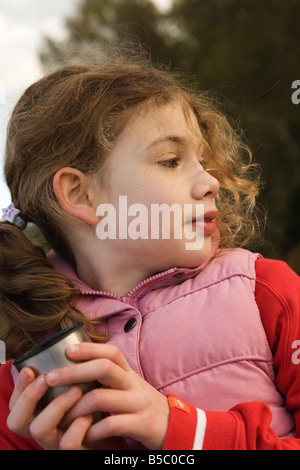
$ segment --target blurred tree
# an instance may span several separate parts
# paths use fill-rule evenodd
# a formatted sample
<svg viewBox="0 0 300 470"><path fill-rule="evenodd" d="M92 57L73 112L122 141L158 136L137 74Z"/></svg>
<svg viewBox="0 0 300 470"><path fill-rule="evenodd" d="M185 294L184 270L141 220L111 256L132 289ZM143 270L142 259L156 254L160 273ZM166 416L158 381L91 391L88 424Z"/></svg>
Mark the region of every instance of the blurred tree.
<svg viewBox="0 0 300 470"><path fill-rule="evenodd" d="M145 49L157 56L162 63L171 62L175 52L170 56L170 47L167 43L168 39L165 35L163 24L166 20L151 0L81 0L73 17L66 19L65 26L67 37L62 41L57 41L53 38L46 37L40 53L41 62L47 69L60 63L81 61L86 62L101 60L101 49L113 44L126 43L134 43L142 45Z"/></svg>
<svg viewBox="0 0 300 470"><path fill-rule="evenodd" d="M300 0L266 0L260 3L249 0L174 0L172 8L166 13L160 12L150 0L80 0L74 17L66 20L67 39L59 43L52 38L45 38L40 58L46 68L68 61L88 60L101 57L101 47L129 39L141 44L150 52L153 59L175 68L188 71L194 75L200 88L214 91L218 96L225 113L245 130L245 136L262 168L262 175L265 185L260 201L268 210L268 224L266 228L266 246L260 250L270 257L285 259L300 274L300 106L292 103L292 82L300 78L299 42L300 30L298 25L300 14Z"/></svg>

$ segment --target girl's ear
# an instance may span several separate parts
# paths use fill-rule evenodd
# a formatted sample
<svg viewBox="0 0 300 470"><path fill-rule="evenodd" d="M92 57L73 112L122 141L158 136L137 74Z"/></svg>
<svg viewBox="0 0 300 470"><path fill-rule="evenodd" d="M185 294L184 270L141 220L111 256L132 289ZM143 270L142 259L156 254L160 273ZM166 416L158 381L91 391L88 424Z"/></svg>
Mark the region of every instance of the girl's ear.
<svg viewBox="0 0 300 470"><path fill-rule="evenodd" d="M95 194L95 186L92 180L77 169L70 167L64 167L57 171L53 179L53 188L56 196L62 207L67 213L89 225L96 225L99 221L99 217L96 216L96 211L95 198L93 197Z"/></svg>

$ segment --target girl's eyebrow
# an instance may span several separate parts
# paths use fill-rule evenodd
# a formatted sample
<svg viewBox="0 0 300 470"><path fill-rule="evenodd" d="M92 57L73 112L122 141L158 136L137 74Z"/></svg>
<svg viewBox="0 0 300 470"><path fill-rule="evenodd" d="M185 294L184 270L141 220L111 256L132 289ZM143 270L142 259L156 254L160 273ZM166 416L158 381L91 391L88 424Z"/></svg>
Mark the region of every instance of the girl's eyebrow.
<svg viewBox="0 0 300 470"><path fill-rule="evenodd" d="M162 136L156 139L149 144L146 148L146 150L150 149L156 145L163 143L174 143L181 147L186 146L188 142L186 138L184 137L173 135L169 135L165 136ZM202 148L203 146L203 139L204 138L200 137L199 138L198 148Z"/></svg>
<svg viewBox="0 0 300 470"><path fill-rule="evenodd" d="M163 136L156 139L149 144L146 148L147 149L149 149L158 144L172 142L170 143L175 143L181 146L185 145L186 143L186 139L182 137L178 136L168 135L170 136Z"/></svg>

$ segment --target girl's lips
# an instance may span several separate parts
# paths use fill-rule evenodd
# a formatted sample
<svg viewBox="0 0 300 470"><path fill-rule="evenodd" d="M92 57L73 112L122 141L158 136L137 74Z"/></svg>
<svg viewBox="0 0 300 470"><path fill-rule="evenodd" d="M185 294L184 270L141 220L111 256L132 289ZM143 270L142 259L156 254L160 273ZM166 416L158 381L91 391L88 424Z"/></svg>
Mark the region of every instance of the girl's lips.
<svg viewBox="0 0 300 470"><path fill-rule="evenodd" d="M204 220L210 221L214 221L218 215L218 211L216 210L211 210L213 211L206 212L204 215Z"/></svg>
<svg viewBox="0 0 300 470"><path fill-rule="evenodd" d="M216 223L212 220L204 218L206 219L202 220L196 220L192 222L192 230L195 232L200 232L200 231L206 236L212 235L216 230Z"/></svg>
<svg viewBox="0 0 300 470"><path fill-rule="evenodd" d="M204 221L204 235L213 235L215 232L217 228L216 224L213 219L209 221Z"/></svg>
<svg viewBox="0 0 300 470"><path fill-rule="evenodd" d="M213 235L217 228L216 224L214 220L217 216L218 215L218 211L211 211L204 214L204 220L203 218L199 219L194 219L190 222L187 223L191 225L193 231L196 232L201 231L205 235L203 236L208 236Z"/></svg>

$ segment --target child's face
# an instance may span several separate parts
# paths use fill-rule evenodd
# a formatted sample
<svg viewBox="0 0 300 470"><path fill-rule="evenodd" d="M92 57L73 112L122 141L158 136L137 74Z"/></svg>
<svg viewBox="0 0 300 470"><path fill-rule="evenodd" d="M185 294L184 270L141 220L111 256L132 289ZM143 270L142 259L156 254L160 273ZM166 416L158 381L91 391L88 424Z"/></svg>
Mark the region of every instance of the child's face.
<svg viewBox="0 0 300 470"><path fill-rule="evenodd" d="M108 239L104 240L114 249L116 254L126 251L132 266L144 264L143 268L150 273L176 266L191 267L199 265L211 255L212 236L216 228L213 220L217 215L215 200L219 187L218 181L204 170L202 166L203 139L195 115L190 111L188 120L180 103L174 102L161 107L152 106L136 113L129 121L117 139L109 158L107 180L109 184L106 190L101 190L99 197L100 205L107 203L113 205L116 211L116 240ZM165 203L166 212L160 222L160 231L163 223L166 231L163 239L161 231L158 239L155 224L157 206ZM187 244L192 242L187 234L197 230L201 248L187 249ZM170 208L173 204L177 204L176 217ZM203 219L203 213L205 220L195 222L196 215ZM178 225L174 229L173 218L177 218ZM139 231L145 238L138 238ZM119 240L119 227L122 234ZM102 231L99 225L98 234ZM105 230L109 230L108 224Z"/></svg>

